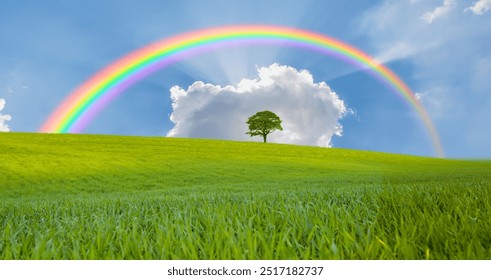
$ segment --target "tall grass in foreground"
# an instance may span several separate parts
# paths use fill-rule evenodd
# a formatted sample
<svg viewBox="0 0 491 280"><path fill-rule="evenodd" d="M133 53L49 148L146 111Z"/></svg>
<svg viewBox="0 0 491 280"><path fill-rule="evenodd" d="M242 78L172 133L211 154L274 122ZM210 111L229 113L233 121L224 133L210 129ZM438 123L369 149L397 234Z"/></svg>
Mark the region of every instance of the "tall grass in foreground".
<svg viewBox="0 0 491 280"><path fill-rule="evenodd" d="M424 186L401 187L377 186L355 186L340 188L315 188L285 192L273 190L247 193L220 192L198 193L194 192L184 195L163 193L92 197L69 197L52 200L32 198L28 201L13 200L2 204L0 226L4 229L0 236L0 258L5 259L491 259L491 224L490 185L470 188L432 183Z"/></svg>
<svg viewBox="0 0 491 280"><path fill-rule="evenodd" d="M491 164L487 162L455 161L336 149L197 140L71 135L9 134L0 134L0 259L491 259Z"/></svg>

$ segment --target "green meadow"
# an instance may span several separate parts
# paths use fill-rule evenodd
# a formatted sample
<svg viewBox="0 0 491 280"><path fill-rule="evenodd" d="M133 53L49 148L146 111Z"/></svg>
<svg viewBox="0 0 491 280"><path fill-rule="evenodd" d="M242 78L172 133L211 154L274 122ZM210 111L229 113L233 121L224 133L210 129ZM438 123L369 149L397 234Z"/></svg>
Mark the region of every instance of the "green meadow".
<svg viewBox="0 0 491 280"><path fill-rule="evenodd" d="M450 160L341 149L229 141L143 137L0 133L0 259L321 259L491 259L491 161Z"/></svg>

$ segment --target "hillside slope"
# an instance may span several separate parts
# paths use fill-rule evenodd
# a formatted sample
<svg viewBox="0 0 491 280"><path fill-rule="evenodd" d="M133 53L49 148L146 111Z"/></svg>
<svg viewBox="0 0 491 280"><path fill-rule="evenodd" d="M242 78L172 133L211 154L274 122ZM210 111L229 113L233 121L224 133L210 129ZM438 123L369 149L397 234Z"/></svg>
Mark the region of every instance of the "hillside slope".
<svg viewBox="0 0 491 280"><path fill-rule="evenodd" d="M339 149L211 140L87 135L62 135L19 133L1 133L0 138L0 226L5 229L0 238L0 258L5 259L425 259L491 259L491 201L491 162L448 160Z"/></svg>
<svg viewBox="0 0 491 280"><path fill-rule="evenodd" d="M339 149L330 149L315 147L212 140L84 135L61 135L18 133L2 133L0 137L0 169L2 173L0 184L2 191L24 192L49 191L113 191L135 189L149 190L157 188L207 186L207 185L242 188L260 185L302 185L306 187L311 184L340 185L356 182L377 182L381 181L393 183L424 181L428 178L442 180L465 180L470 176L491 175L491 163L447 160Z"/></svg>

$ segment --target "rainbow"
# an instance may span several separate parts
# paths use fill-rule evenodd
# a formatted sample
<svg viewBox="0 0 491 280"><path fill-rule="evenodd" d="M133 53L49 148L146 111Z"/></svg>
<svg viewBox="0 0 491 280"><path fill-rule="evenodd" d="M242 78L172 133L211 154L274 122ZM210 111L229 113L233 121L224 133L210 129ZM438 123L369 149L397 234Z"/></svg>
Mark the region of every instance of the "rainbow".
<svg viewBox="0 0 491 280"><path fill-rule="evenodd" d="M138 50L118 60L93 76L70 94L55 110L40 128L39 132L56 133L78 133L110 102L127 88L143 78L158 70L171 64L197 54L216 49L231 46L240 46L245 44L260 45L277 45L307 49L342 59L363 69L392 89L394 93L403 98L407 104L415 110L429 135L437 156L443 157L444 153L436 130L427 112L409 88L397 75L384 65L380 64L368 55L354 47L333 38L320 34L293 28L274 26L256 25L252 26L231 26L207 29L183 34L156 42Z"/></svg>

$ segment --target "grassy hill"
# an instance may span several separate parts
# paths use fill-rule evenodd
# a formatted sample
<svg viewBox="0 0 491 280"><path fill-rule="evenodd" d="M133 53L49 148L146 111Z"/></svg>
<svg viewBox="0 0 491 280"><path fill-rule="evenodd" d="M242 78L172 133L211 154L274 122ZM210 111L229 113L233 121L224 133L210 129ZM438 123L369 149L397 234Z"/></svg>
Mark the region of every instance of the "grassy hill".
<svg viewBox="0 0 491 280"><path fill-rule="evenodd" d="M82 135L60 135L17 133L0 133L0 229L0 259L491 259L491 162L447 160L340 149L210 140Z"/></svg>

